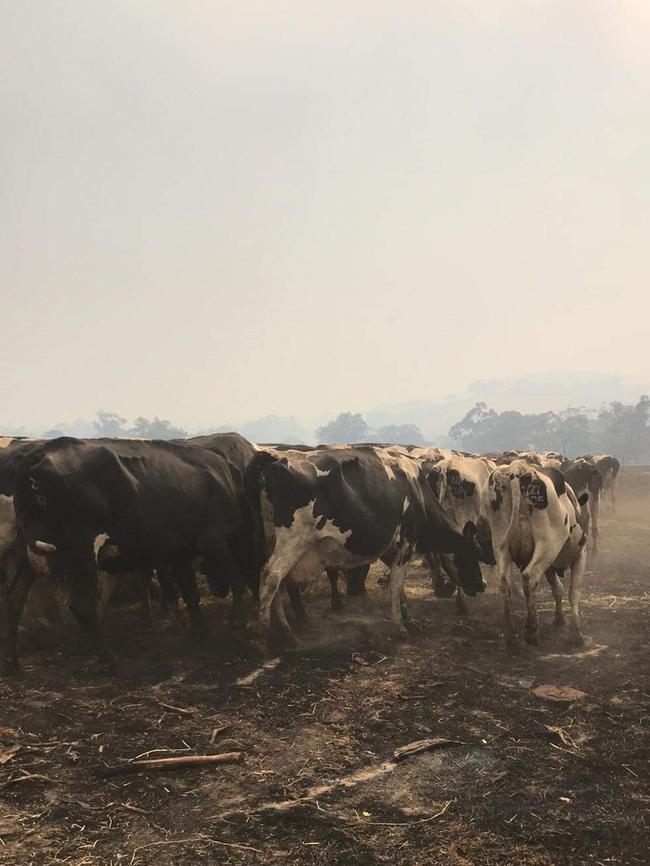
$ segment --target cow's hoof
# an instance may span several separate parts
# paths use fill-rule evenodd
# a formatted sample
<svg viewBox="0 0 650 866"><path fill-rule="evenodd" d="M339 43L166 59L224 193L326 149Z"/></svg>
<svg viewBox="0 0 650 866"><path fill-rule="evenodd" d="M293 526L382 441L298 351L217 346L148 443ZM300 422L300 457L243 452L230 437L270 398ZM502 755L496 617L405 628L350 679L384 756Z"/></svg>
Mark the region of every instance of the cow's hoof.
<svg viewBox="0 0 650 866"><path fill-rule="evenodd" d="M293 629L298 633L302 634L309 630L312 622L311 617L305 614L303 614L296 618L293 624Z"/></svg>
<svg viewBox="0 0 650 866"><path fill-rule="evenodd" d="M585 639L580 632L573 631L569 635L568 641L570 648L575 649L583 649L586 645Z"/></svg>
<svg viewBox="0 0 650 866"><path fill-rule="evenodd" d="M525 640L528 645L533 646L537 646L539 642L539 634L537 630L533 631L529 631L527 630L525 634Z"/></svg>
<svg viewBox="0 0 650 866"><path fill-rule="evenodd" d="M566 619L563 613L555 614L553 624L555 628L560 628L566 626Z"/></svg>
<svg viewBox="0 0 650 866"><path fill-rule="evenodd" d="M417 635L422 633L424 629L423 623L418 620L413 619L409 619L405 621L405 628L408 635L411 636Z"/></svg>
<svg viewBox="0 0 650 866"><path fill-rule="evenodd" d="M280 632L272 635L267 644L267 655L276 656L285 651L296 651L301 647L299 642L293 633Z"/></svg>
<svg viewBox="0 0 650 866"><path fill-rule="evenodd" d="M506 636L505 641L506 650L513 655L520 655L522 650L521 644L520 643L516 636L512 635L510 636Z"/></svg>
<svg viewBox="0 0 650 866"><path fill-rule="evenodd" d="M7 676L14 677L20 676L22 673L22 669L19 662L17 658L10 659L5 659L3 664L3 668L4 672Z"/></svg>
<svg viewBox="0 0 650 866"><path fill-rule="evenodd" d="M338 614L342 613L344 611L345 607L342 601L340 600L332 600L331 607L332 611Z"/></svg>

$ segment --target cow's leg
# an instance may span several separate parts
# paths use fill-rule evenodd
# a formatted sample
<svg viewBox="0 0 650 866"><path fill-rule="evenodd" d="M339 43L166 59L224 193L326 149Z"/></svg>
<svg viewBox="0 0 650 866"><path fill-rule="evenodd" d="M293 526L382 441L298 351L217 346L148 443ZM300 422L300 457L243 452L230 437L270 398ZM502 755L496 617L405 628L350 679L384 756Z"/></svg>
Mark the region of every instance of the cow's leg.
<svg viewBox="0 0 650 866"><path fill-rule="evenodd" d="M179 633L186 631L186 627L180 612L178 604L179 590L177 585L172 578L169 569L157 568L156 573L160 589L160 599L163 610L163 615L168 618Z"/></svg>
<svg viewBox="0 0 650 866"><path fill-rule="evenodd" d="M446 553L438 553L438 559L447 576L447 582L449 586L456 589L456 612L460 617L468 616L469 612L466 601L466 597L460 585L459 576L452 557Z"/></svg>
<svg viewBox="0 0 650 866"><path fill-rule="evenodd" d="M82 630L88 638L102 660L114 662L114 656L107 644L103 633L98 615L97 604L97 569L95 561L76 565L71 573L70 582L70 596L69 605Z"/></svg>
<svg viewBox="0 0 650 866"><path fill-rule="evenodd" d="M288 578L285 584L286 588L297 622L302 623L306 622L308 618L302 599L302 594L299 586L289 578Z"/></svg>
<svg viewBox="0 0 650 866"><path fill-rule="evenodd" d="M616 512L616 483L614 480L611 485L610 490L611 504L613 512Z"/></svg>
<svg viewBox="0 0 650 866"><path fill-rule="evenodd" d="M278 592L283 580L308 549L309 543L282 546L276 546L275 550L263 568L260 580L259 603L259 613L257 621L251 624L251 631L263 638L267 638L270 632L271 622L271 608L274 599Z"/></svg>
<svg viewBox="0 0 650 866"><path fill-rule="evenodd" d="M594 557L598 555L599 539L600 505L600 495L593 497L590 494L589 502L589 506L591 513L591 526L592 548L592 554Z"/></svg>
<svg viewBox="0 0 650 866"><path fill-rule="evenodd" d="M391 567L390 572L389 584L391 600L391 618L394 625L400 633L406 633L409 621L404 590L404 583L410 555L410 551L407 547L399 551Z"/></svg>
<svg viewBox="0 0 650 866"><path fill-rule="evenodd" d="M539 631L538 626L537 595L537 587L541 578L555 560L562 545L561 540L559 544L542 538L535 546L532 558L522 573L522 577L527 606L527 613L525 637L527 643L535 646L538 642Z"/></svg>
<svg viewBox="0 0 650 866"><path fill-rule="evenodd" d="M559 627L565 625L565 619L563 611L563 607L564 589L559 577L554 568L549 568L546 572L546 577L552 591L555 602L554 624Z"/></svg>
<svg viewBox="0 0 650 866"><path fill-rule="evenodd" d="M571 566L571 576L569 592L570 614L569 634L571 643L576 646L580 646L584 645L584 641L580 627L580 618L579 607L582 589L583 578L586 567L587 551L584 545L579 556Z"/></svg>
<svg viewBox="0 0 650 866"><path fill-rule="evenodd" d="M326 571L328 579L330 583L331 591L331 607L333 611L339 613L343 611L344 607L338 587L338 579L339 571L335 568L328 568Z"/></svg>
<svg viewBox="0 0 650 866"><path fill-rule="evenodd" d="M465 617L469 616L469 611L466 600L466 597L459 584L456 591L456 611L458 616Z"/></svg>
<svg viewBox="0 0 650 866"><path fill-rule="evenodd" d="M508 551L496 551L496 557L497 563L496 567L499 578L503 605L504 617L504 635L507 646L515 651L518 647L512 612L512 585L511 580L512 562Z"/></svg>
<svg viewBox="0 0 650 866"><path fill-rule="evenodd" d="M152 623L151 612L150 587L151 587L152 574L151 570L136 572L135 578L140 612L140 617L143 628L147 629L151 628Z"/></svg>
<svg viewBox="0 0 650 866"><path fill-rule="evenodd" d="M200 596L193 567L190 563L178 563L172 569L172 577L178 586L181 595L186 605L190 619L191 630L195 637L200 638L205 637L205 624L200 607Z"/></svg>
<svg viewBox="0 0 650 866"><path fill-rule="evenodd" d="M455 592L456 584L450 579L443 569L442 554L435 552L430 552L425 554L425 560L430 572L431 584L436 597L441 598L451 598Z"/></svg>
<svg viewBox="0 0 650 866"><path fill-rule="evenodd" d="M108 608L117 588L119 581L118 575L114 574L110 574L105 571L100 571L98 575L97 609L99 622L103 624L107 614Z"/></svg>
<svg viewBox="0 0 650 866"><path fill-rule="evenodd" d="M36 574L25 560L17 563L4 563L6 570L0 577L3 589L1 598L4 638L3 659L5 671L10 674L18 672L19 668L17 641L18 629L23 609L30 590L36 578Z"/></svg>
<svg viewBox="0 0 650 866"><path fill-rule="evenodd" d="M289 623L287 619L284 604L283 592L279 591L275 596L272 603L272 613L277 624L279 633L278 635L280 646L285 646L296 647L298 643ZM276 639L274 634L274 641Z"/></svg>
<svg viewBox="0 0 650 866"><path fill-rule="evenodd" d="M354 567L345 571L346 581L346 592L349 597L366 596L366 581L370 566L368 565L363 565Z"/></svg>

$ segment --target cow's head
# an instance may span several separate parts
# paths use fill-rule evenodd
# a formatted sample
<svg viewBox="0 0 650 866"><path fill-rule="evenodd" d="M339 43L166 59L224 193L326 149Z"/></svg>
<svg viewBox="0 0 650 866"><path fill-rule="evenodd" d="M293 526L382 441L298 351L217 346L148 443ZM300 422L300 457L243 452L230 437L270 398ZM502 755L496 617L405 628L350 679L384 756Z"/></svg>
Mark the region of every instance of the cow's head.
<svg viewBox="0 0 650 866"><path fill-rule="evenodd" d="M481 548L477 539L477 526L470 520L465 526L462 533L465 543L453 556L453 561L458 573L461 588L467 595L472 596L485 591L487 585L483 577L480 566Z"/></svg>

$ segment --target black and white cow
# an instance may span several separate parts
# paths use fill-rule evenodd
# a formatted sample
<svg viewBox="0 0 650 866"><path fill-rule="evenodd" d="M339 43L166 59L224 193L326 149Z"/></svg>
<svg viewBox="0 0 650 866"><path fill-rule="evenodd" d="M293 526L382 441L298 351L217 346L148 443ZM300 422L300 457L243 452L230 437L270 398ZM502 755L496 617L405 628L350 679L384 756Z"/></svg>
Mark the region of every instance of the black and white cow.
<svg viewBox="0 0 650 866"><path fill-rule="evenodd" d="M566 460L562 463L561 472L572 488L575 494L579 496L583 493L588 493L588 507L590 515L590 534L593 555L597 556L600 534L600 512L603 478L593 459L581 457L574 460Z"/></svg>
<svg viewBox="0 0 650 866"><path fill-rule="evenodd" d="M83 628L97 641L97 649L110 656L100 631L96 605L97 550L105 547L100 566L111 573L150 568L170 577L180 589L195 629L203 628L193 564L199 558L209 581L225 579L238 597L247 581L254 581L255 553L249 542L257 524L243 492L241 474L228 460L210 450L165 442L125 440L79 440L64 438L45 443L23 459L16 479L14 499L19 530L25 542L28 560L35 571L46 576L67 574L71 589L71 607Z"/></svg>
<svg viewBox="0 0 650 866"><path fill-rule="evenodd" d="M484 511L490 522L493 546L504 605L506 642L513 648L517 646L512 613L511 571L514 564L521 570L527 604L526 641L534 645L538 640L538 621L536 599L536 589L541 578L546 575L552 589L556 605L555 621L559 626L563 621L562 603L563 589L558 577L568 568L571 573L569 596L570 602L570 636L575 645L583 642L580 628L579 607L583 577L586 567L589 514L587 507L588 494L584 493L578 498L559 471L551 468L542 470L523 460L516 460L508 465L498 466L491 474L483 489Z"/></svg>
<svg viewBox="0 0 650 866"><path fill-rule="evenodd" d="M429 478L433 483L434 491L445 515L453 526L461 533L469 526L475 531L481 552L481 560L491 566L495 564L492 548L489 525L483 511L481 492L491 472L497 466L487 458L465 457L454 454L430 466L428 462L423 465L430 470ZM445 554L431 554L428 559L437 595L445 596L450 594L441 570L442 568L456 590L456 602L458 611L463 614L467 612L465 598L452 560Z"/></svg>
<svg viewBox="0 0 650 866"><path fill-rule="evenodd" d="M286 618L280 588L287 577L298 585L311 582L329 568L347 570L381 559L390 565L391 616L396 627L402 630L406 628L407 616L403 585L406 569L412 556L440 550L453 553L461 584L468 594L473 595L485 589L478 559L478 549L471 531L461 534L446 520L420 463L394 449L358 446L305 452L292 451L281 456L263 452L256 456L248 468L245 481L247 493L259 511L271 553L262 571L260 583L260 609L256 630L266 639L269 635L272 610L287 638L292 635Z"/></svg>
<svg viewBox="0 0 650 866"><path fill-rule="evenodd" d="M620 467L620 463L618 459L610 455L603 454L599 455L595 455L591 458L599 471L603 480L602 489L603 499L608 495L611 501L612 508L616 510L616 483Z"/></svg>

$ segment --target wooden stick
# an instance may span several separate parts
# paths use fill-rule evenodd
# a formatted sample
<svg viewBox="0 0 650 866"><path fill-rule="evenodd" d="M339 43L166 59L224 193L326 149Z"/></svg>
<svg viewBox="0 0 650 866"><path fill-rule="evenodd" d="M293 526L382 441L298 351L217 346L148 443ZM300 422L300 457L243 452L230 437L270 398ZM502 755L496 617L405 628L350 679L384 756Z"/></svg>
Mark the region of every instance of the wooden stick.
<svg viewBox="0 0 650 866"><path fill-rule="evenodd" d="M228 752L214 755L194 755L135 761L116 766L102 768L100 772L105 776L110 776L136 773L142 771L175 770L214 765L238 763L243 760L243 752Z"/></svg>
<svg viewBox="0 0 650 866"><path fill-rule="evenodd" d="M396 749L394 753L394 759L400 761L419 753L452 745L458 745L463 744L459 741L438 737L433 738L429 738L413 742Z"/></svg>

